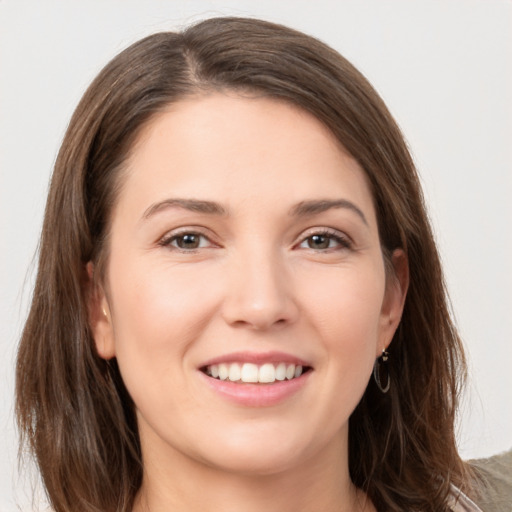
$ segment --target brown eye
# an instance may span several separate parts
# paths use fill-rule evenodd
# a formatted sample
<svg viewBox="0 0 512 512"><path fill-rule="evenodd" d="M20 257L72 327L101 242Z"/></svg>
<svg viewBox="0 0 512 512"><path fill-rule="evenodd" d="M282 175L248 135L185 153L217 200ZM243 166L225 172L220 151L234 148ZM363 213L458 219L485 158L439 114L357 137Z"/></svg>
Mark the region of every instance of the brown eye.
<svg viewBox="0 0 512 512"><path fill-rule="evenodd" d="M301 248L319 251L325 251L351 249L352 245L350 239L339 232L322 231L312 234L303 239L299 246Z"/></svg>
<svg viewBox="0 0 512 512"><path fill-rule="evenodd" d="M307 242L308 247L312 249L326 249L330 247L331 237L324 235L316 234L308 237Z"/></svg>
<svg viewBox="0 0 512 512"><path fill-rule="evenodd" d="M166 247L173 249L178 249L182 251L193 251L199 249L210 247L211 243L207 237L199 233L191 232L183 232L177 234L168 236L161 240L160 245Z"/></svg>
<svg viewBox="0 0 512 512"><path fill-rule="evenodd" d="M201 240L201 236L193 233L190 233L178 236L175 239L176 246L182 249L196 249L200 247Z"/></svg>

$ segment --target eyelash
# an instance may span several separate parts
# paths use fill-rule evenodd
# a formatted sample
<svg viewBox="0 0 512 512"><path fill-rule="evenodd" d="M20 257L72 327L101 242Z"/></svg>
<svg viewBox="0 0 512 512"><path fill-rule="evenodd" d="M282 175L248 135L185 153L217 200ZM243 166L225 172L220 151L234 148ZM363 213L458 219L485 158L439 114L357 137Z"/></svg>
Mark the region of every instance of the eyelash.
<svg viewBox="0 0 512 512"><path fill-rule="evenodd" d="M307 249L317 252L328 252L351 249L353 245L351 240L346 236L335 230L323 229L317 231L313 231L301 240L301 241L293 247ZM185 253L193 253L200 249L209 248L201 245L204 240L208 241L208 245L214 244L208 237L200 232L189 230L184 230L177 233L172 233L163 237L159 242L158 245ZM314 237L321 237L327 239L329 245L333 240L339 247L326 247L321 249L310 247L301 247ZM197 237L200 239L198 247L190 248L184 248L173 244L179 240L187 236Z"/></svg>
<svg viewBox="0 0 512 512"><path fill-rule="evenodd" d="M191 230L184 230L177 233L172 233L163 237L158 243L160 246L170 248L181 252L190 253L196 252L198 249L202 249L201 244L196 248L183 248L172 244L178 240L184 238L187 236L192 236L197 237L203 240L207 240L211 244L212 244L211 240L205 235L199 232Z"/></svg>
<svg viewBox="0 0 512 512"><path fill-rule="evenodd" d="M339 250L343 250L352 249L353 244L351 240L345 235L335 230L323 229L323 230L311 232L309 235L302 239L302 241L298 244L299 248L303 244L310 240L314 237L322 237L328 239L329 245L332 240L337 243L339 247L329 247L322 249L317 249L310 247L305 247L303 248L319 252L329 252Z"/></svg>

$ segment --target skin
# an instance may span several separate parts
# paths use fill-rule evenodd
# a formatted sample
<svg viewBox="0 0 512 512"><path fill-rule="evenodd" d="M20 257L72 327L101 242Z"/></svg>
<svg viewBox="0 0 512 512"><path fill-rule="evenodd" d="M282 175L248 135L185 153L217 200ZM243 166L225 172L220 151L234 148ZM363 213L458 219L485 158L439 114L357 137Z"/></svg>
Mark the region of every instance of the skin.
<svg viewBox="0 0 512 512"><path fill-rule="evenodd" d="M134 510L155 512L172 510L275 511L374 511L372 504L351 483L348 471L348 420L366 388L376 358L390 342L400 319L407 286L406 256L398 249L392 256L397 276L386 276L371 193L363 171L316 118L286 103L266 99L216 93L181 101L157 116L144 130L129 159L122 188L112 214L109 257L105 282L96 288L91 305L91 322L99 355L107 359L117 357L124 381L136 405L144 465L144 480ZM305 360L312 368L300 390L274 406L255 407L235 404L211 389L199 368L209 359L237 351L256 353L279 350ZM307 215L290 215L302 201L342 200L347 204ZM223 208L223 214L194 211L164 201L177 199L213 201ZM183 248L183 233L201 234L197 248Z"/></svg>

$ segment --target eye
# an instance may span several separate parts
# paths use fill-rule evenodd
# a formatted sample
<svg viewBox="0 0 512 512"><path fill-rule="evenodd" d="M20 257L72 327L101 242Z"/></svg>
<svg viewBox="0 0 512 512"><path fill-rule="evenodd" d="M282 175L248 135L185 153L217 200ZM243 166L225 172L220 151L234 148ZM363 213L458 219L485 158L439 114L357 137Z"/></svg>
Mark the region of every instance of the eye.
<svg viewBox="0 0 512 512"><path fill-rule="evenodd" d="M162 239L160 245L185 251L191 251L211 246L212 244L208 238L200 233L194 232L182 232L177 234L172 234Z"/></svg>
<svg viewBox="0 0 512 512"><path fill-rule="evenodd" d="M310 235L301 242L299 246L300 248L311 249L321 251L336 249L346 249L351 247L351 242L347 237L338 232L324 231L316 232Z"/></svg>

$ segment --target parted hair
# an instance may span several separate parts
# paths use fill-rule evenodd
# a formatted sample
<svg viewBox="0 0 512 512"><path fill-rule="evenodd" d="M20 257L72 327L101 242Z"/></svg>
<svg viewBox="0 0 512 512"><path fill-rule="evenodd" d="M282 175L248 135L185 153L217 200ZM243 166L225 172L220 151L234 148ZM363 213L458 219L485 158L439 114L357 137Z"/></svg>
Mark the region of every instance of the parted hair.
<svg viewBox="0 0 512 512"><path fill-rule="evenodd" d="M55 512L130 512L142 480L143 466L134 405L124 386L115 359L107 361L98 356L88 320L87 262L94 263L101 281L109 249L110 214L122 186L124 165L142 128L171 103L215 91L239 91L288 102L308 112L324 123L367 174L374 200L383 255L390 273L390 255L395 248L403 248L409 260L410 283L402 320L389 348L391 389L384 395L371 379L363 397L349 420L349 471L354 484L365 491L379 511L445 512L451 484L467 489L466 469L457 452L454 431L455 414L466 371L463 351L451 318L441 266L414 164L398 126L372 86L344 57L317 39L277 24L254 19L212 18L178 32L158 32L131 45L107 64L88 88L73 115L58 154L50 186L40 244L36 284L18 352L16 379L16 409L22 442L35 456L49 500Z"/></svg>

